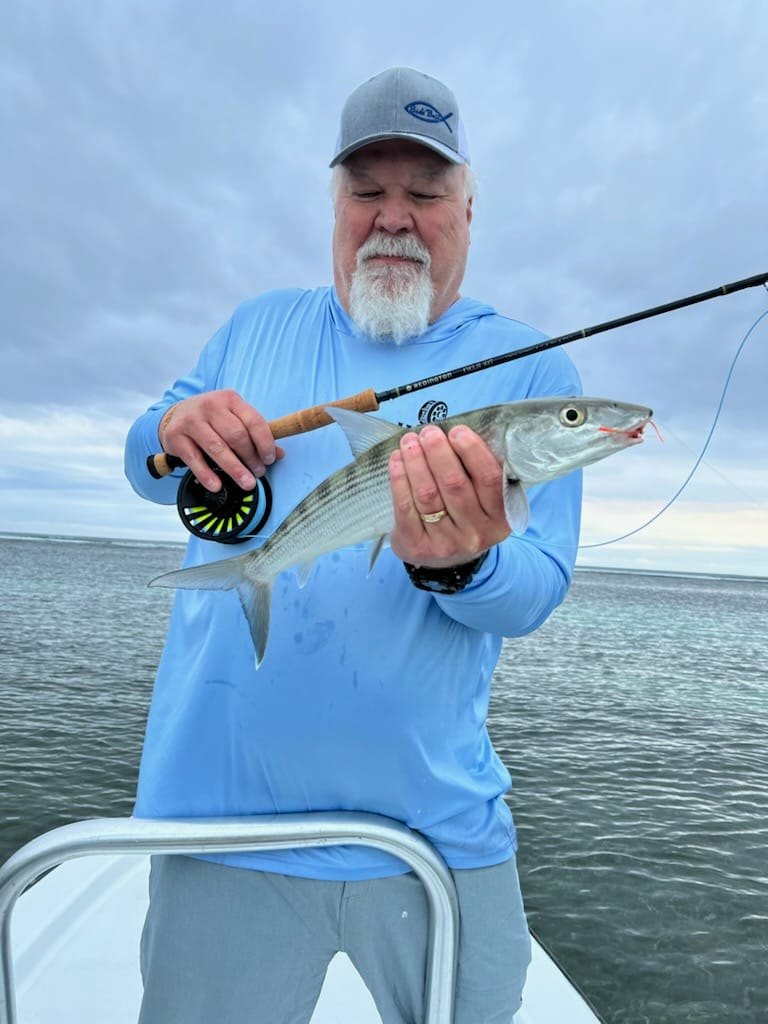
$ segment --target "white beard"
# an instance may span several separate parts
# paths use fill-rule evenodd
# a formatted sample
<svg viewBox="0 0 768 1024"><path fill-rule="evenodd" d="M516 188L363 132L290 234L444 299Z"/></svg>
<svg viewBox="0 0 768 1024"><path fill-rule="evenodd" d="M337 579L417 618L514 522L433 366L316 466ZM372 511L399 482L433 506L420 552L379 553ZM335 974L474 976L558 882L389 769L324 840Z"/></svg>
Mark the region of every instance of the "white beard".
<svg viewBox="0 0 768 1024"><path fill-rule="evenodd" d="M368 238L357 252L357 267L352 277L349 296L350 315L357 328L374 340L400 344L423 333L427 329L434 293L430 272L431 259L429 250L413 235L395 236L380 232ZM372 262L371 257L376 255L396 256L414 261L397 265Z"/></svg>

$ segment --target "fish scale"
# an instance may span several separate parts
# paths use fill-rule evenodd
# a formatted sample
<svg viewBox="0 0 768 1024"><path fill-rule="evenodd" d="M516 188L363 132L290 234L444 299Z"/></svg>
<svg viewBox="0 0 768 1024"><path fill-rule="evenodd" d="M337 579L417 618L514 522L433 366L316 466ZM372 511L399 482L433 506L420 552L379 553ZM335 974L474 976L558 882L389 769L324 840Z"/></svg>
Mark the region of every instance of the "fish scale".
<svg viewBox="0 0 768 1024"><path fill-rule="evenodd" d="M339 547L339 538L343 529L344 547L357 544L391 532L395 516L389 497L388 458L398 445L394 437L391 442L383 442L374 449L325 480L287 516L283 523L258 551L262 555L252 577L251 569L245 569L248 578L267 578L300 562L308 562ZM302 557L297 560L296 551L302 552Z"/></svg>

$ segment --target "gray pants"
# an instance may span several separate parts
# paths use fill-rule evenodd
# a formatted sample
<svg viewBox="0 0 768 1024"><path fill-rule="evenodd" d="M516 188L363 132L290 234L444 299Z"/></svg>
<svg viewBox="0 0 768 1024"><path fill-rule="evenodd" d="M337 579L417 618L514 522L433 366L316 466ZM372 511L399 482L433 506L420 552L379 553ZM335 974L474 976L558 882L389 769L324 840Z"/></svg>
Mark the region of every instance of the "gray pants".
<svg viewBox="0 0 768 1024"><path fill-rule="evenodd" d="M308 1024L321 989L327 967L338 950L347 954L371 992L384 1024L422 1024L429 910L423 886L413 873L388 878L349 882L320 881L229 867L184 856L153 857L150 881L150 906L142 938L141 963L145 989L139 1024ZM459 898L461 921L455 1024L509 1024L520 1003L531 948L514 859L490 868L452 871Z"/></svg>

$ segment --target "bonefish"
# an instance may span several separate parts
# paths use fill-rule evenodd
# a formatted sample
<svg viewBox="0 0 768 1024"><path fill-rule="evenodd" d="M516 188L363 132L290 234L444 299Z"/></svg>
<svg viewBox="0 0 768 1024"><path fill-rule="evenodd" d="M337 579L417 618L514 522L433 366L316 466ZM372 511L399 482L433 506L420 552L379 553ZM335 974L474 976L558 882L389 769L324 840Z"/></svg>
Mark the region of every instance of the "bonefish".
<svg viewBox="0 0 768 1024"><path fill-rule="evenodd" d="M371 567L394 524L387 461L407 429L382 419L340 408L328 407L327 411L346 434L355 460L321 482L284 520L261 547L241 556L167 573L150 582L152 586L189 589L236 590L249 624L258 666L262 661L268 641L272 585L280 572L293 566L309 567L315 558L334 550L368 541L372 542ZM503 467L503 495L505 514L512 532L523 533L529 521L526 489L600 460L624 448L640 443L653 411L648 408L604 399L575 397L547 397L495 405L453 416L436 424L446 432L462 423L483 438Z"/></svg>

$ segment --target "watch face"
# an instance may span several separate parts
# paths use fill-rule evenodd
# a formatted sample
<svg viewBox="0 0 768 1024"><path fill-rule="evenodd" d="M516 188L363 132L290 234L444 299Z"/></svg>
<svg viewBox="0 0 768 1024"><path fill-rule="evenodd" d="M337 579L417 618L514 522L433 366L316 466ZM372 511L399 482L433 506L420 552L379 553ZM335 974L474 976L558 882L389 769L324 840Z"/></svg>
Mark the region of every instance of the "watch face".
<svg viewBox="0 0 768 1024"><path fill-rule="evenodd" d="M404 563L406 571L413 585L419 589L435 593L446 594L455 594L466 588L470 583L487 558L489 551L485 551L471 562L443 569L415 566L408 563Z"/></svg>

